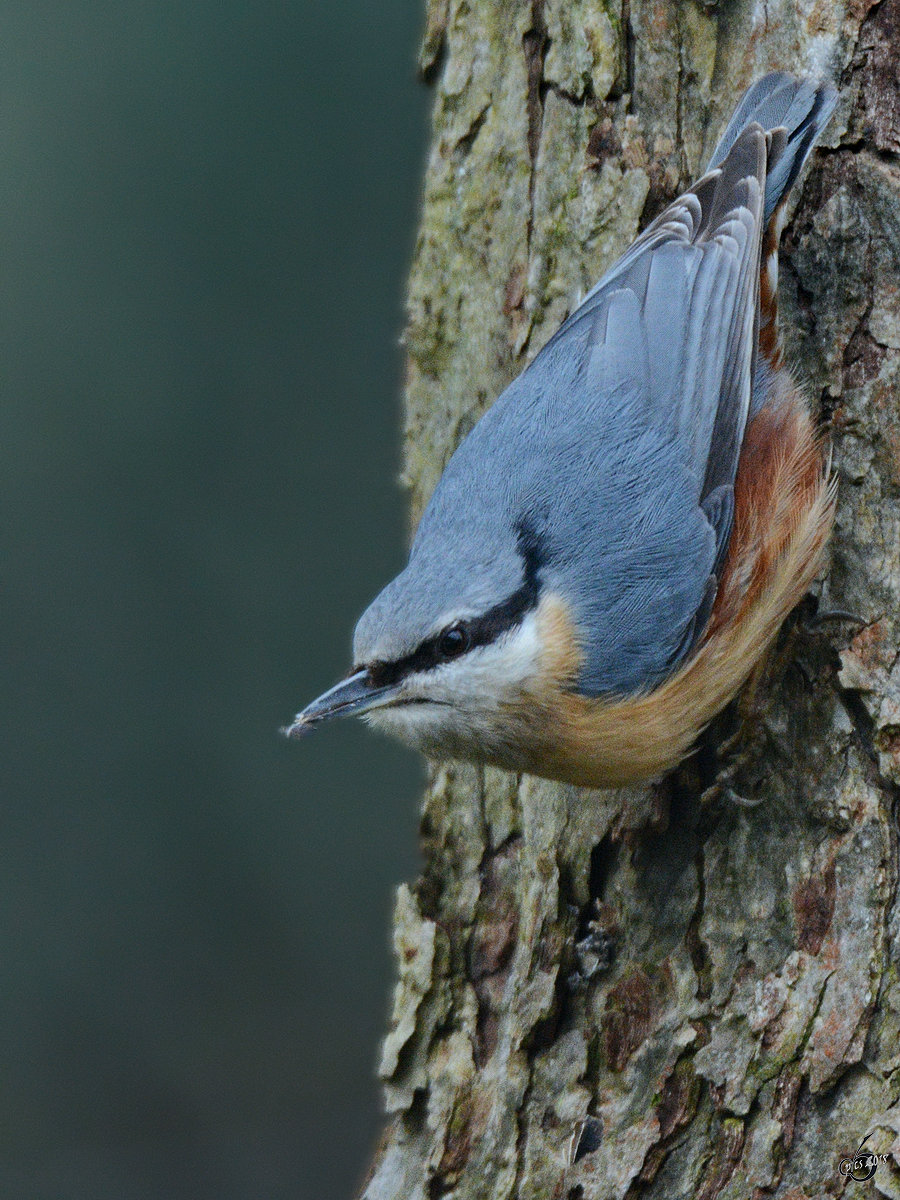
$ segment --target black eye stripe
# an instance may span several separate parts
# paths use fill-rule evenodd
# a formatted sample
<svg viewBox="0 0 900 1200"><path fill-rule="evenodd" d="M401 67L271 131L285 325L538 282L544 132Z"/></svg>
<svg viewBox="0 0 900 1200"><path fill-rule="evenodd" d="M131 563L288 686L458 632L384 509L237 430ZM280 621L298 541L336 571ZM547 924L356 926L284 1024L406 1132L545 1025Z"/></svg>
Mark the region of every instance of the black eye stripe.
<svg viewBox="0 0 900 1200"><path fill-rule="evenodd" d="M544 561L540 540L534 531L523 522L517 528L518 548L523 560L524 578L522 586L514 593L479 617L455 624L422 642L412 653L392 662L378 662L369 665L370 678L374 686L390 686L410 674L430 670L477 647L491 644L503 634L520 623L525 615L537 606L539 595L538 573ZM459 631L465 642L465 647L448 654L441 643L453 631Z"/></svg>

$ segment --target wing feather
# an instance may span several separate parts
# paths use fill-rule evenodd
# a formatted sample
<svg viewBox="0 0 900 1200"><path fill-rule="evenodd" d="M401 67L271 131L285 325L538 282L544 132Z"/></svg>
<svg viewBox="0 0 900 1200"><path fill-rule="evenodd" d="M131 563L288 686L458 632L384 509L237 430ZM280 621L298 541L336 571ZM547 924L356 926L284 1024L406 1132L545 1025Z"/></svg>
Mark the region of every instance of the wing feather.
<svg viewBox="0 0 900 1200"><path fill-rule="evenodd" d="M753 124L735 140L726 159L662 213L590 293L546 347L555 348L588 322L590 355L584 371L585 385L609 386L611 374L620 369L628 378L645 377L646 387L631 398L684 455L685 465L697 479L697 505L719 486L733 484L749 407L756 351L759 273L766 152L765 134ZM633 414L620 414L627 423Z"/></svg>
<svg viewBox="0 0 900 1200"><path fill-rule="evenodd" d="M592 411L604 431L571 468L564 452L555 461L554 486L576 469L584 480L591 454L604 499L592 509L565 517L569 523L550 537L567 594L580 598L585 627L594 631L581 682L587 692L626 691L654 684L688 654L708 618L730 535L734 502L733 488L750 402L756 355L759 277L766 163L766 138L759 126L751 124L733 143L726 158L664 212L590 293L533 363L534 383L552 375L538 366L546 353L548 369L580 354L577 397L578 427Z"/></svg>

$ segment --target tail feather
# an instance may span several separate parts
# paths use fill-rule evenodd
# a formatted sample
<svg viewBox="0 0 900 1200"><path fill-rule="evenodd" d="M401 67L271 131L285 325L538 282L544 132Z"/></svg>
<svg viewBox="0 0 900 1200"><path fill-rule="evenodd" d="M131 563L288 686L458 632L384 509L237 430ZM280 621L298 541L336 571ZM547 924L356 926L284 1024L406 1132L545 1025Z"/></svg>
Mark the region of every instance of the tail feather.
<svg viewBox="0 0 900 1200"><path fill-rule="evenodd" d="M763 234L760 273L759 347L763 358L775 369L781 365L783 357L777 326L778 247L783 224L785 199L818 137L827 124L836 103L837 93L833 86L775 71L759 80L744 94L710 160L709 170L721 165L743 131L751 124L759 124L767 135L767 153L764 213L765 230Z"/></svg>
<svg viewBox="0 0 900 1200"><path fill-rule="evenodd" d="M813 145L829 120L837 99L837 92L830 84L818 83L808 78L798 78L783 72L774 72L757 81L743 96L712 155L708 170L719 166L743 130L752 123L758 123L770 136L783 128L784 138L772 139L769 152L765 201L765 221L770 220L796 179Z"/></svg>

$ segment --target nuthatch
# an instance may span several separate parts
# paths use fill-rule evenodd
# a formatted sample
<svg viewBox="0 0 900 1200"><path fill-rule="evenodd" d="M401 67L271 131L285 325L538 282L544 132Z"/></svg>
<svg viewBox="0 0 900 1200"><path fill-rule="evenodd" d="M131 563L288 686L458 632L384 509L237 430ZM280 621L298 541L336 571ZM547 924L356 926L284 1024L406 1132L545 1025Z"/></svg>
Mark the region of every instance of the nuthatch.
<svg viewBox="0 0 900 1200"><path fill-rule="evenodd" d="M407 567L376 598L355 627L353 672L301 712L286 732L293 737L334 716L356 713L434 757L472 760L587 786L618 786L658 776L684 758L704 726L737 694L818 572L834 513L834 487L804 398L784 367L776 324L777 254L786 197L837 101L834 88L775 72L759 80L742 98L702 178L658 216L592 290L454 452L418 526Z"/></svg>

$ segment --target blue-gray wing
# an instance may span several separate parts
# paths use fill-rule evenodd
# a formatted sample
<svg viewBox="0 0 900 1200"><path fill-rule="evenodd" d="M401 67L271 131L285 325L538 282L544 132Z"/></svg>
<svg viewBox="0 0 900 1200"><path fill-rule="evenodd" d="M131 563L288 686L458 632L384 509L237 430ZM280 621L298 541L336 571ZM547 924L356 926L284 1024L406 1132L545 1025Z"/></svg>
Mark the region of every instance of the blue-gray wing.
<svg viewBox="0 0 900 1200"><path fill-rule="evenodd" d="M687 655L709 616L732 524L734 481L749 408L757 344L758 294L766 162L766 134L753 124L735 139L724 161L662 213L571 315L521 379L522 388L542 399L545 476L534 478L523 511L546 541L547 577L573 602L586 656L580 685L586 693L629 692L654 686ZM556 488L569 502L554 506L550 492ZM516 404L521 411L532 407L524 390Z"/></svg>

